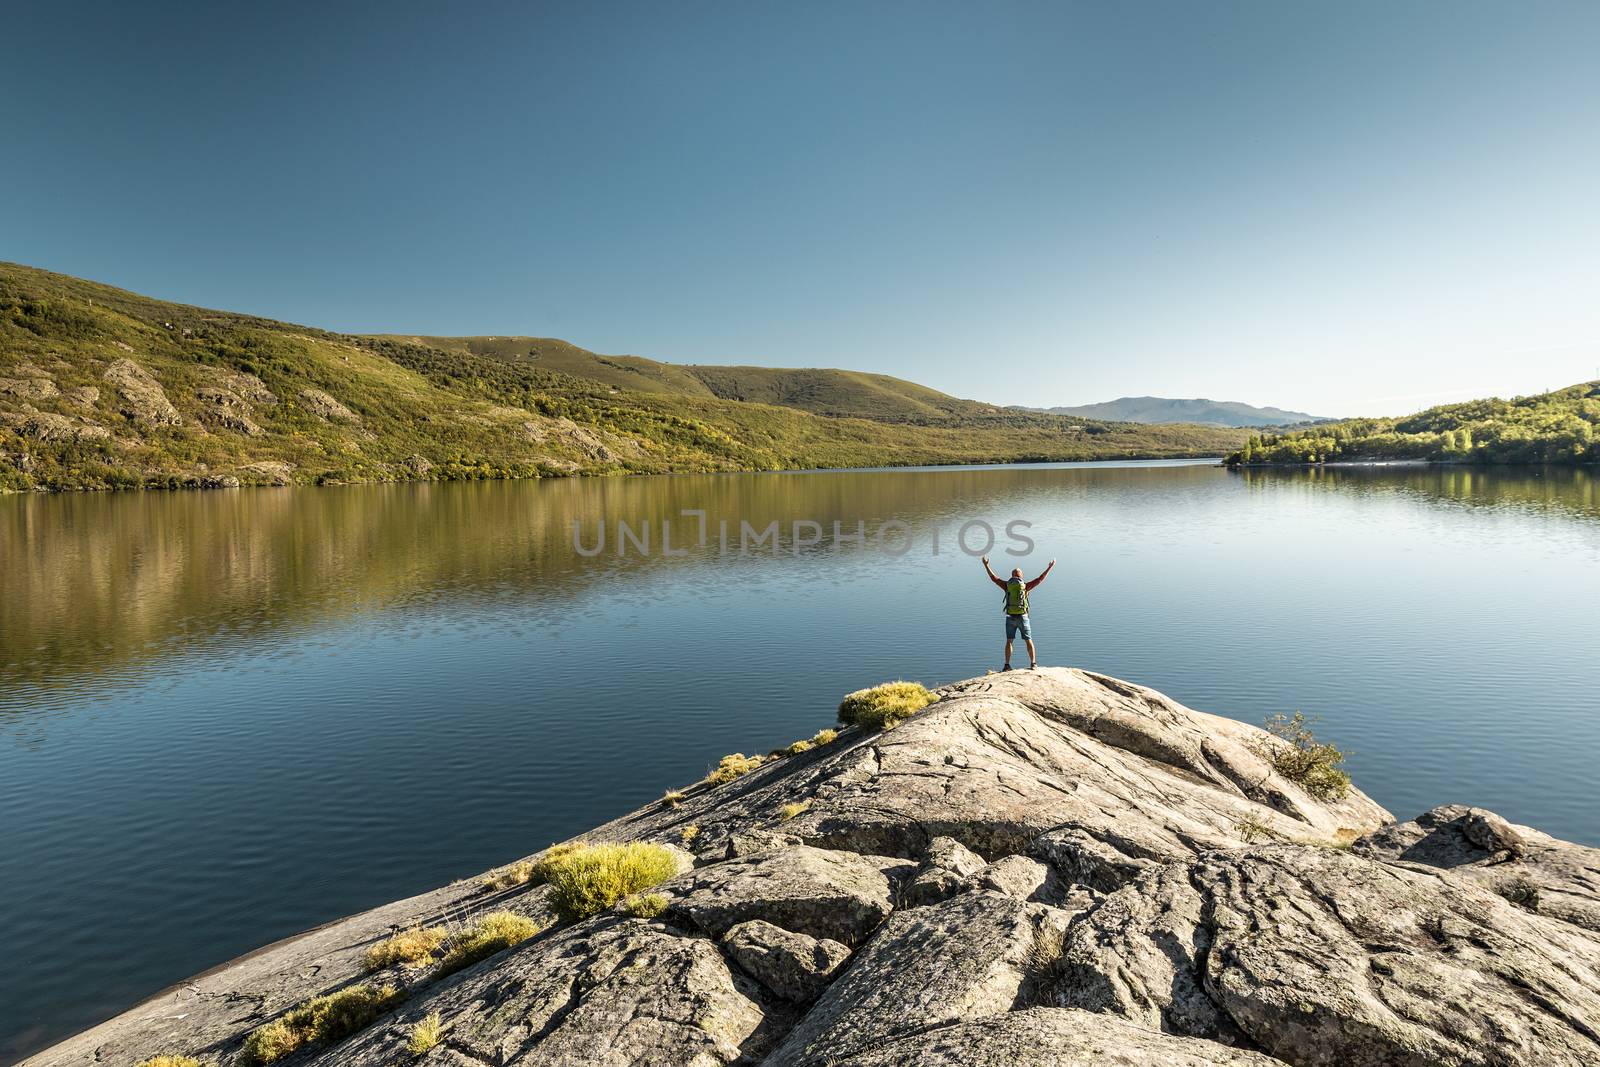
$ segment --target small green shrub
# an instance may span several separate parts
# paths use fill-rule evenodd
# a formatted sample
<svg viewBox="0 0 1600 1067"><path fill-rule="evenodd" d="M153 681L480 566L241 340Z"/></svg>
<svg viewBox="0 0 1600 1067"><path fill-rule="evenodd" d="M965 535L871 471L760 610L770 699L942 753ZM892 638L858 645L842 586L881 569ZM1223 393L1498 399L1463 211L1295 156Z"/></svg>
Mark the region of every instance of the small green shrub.
<svg viewBox="0 0 1600 1067"><path fill-rule="evenodd" d="M408 967L424 966L431 958L433 953L448 936L448 932L440 927L413 928L399 932L369 948L363 958L365 970L371 972L396 964L403 964Z"/></svg>
<svg viewBox="0 0 1600 1067"><path fill-rule="evenodd" d="M439 1044L443 1037L444 1028L440 1014L436 1011L429 1014L413 1025L407 1045L407 1051L416 1056L422 1056Z"/></svg>
<svg viewBox="0 0 1600 1067"><path fill-rule="evenodd" d="M439 970L439 977L451 974L530 938L542 930L538 923L526 916L507 911L500 911L481 916L469 927L453 935L449 940Z"/></svg>
<svg viewBox="0 0 1600 1067"><path fill-rule="evenodd" d="M809 740L799 740L794 742L781 751L781 754L787 756L795 756L811 750L814 746L813 742Z"/></svg>
<svg viewBox="0 0 1600 1067"><path fill-rule="evenodd" d="M746 756L739 752L722 757L717 768L708 775L706 781L713 785L718 785L731 781L756 769L766 761L762 756Z"/></svg>
<svg viewBox="0 0 1600 1067"><path fill-rule="evenodd" d="M547 871L547 882L552 887L551 904L563 918L576 920L598 914L626 896L652 887L677 874L677 856L666 846L641 842L621 844L598 844L581 846L563 854Z"/></svg>
<svg viewBox="0 0 1600 1067"><path fill-rule="evenodd" d="M809 799L804 801L784 804L779 809L779 818L784 821L788 821L807 811L813 802Z"/></svg>
<svg viewBox="0 0 1600 1067"><path fill-rule="evenodd" d="M661 893L644 893L627 896L622 903L623 910L632 917L644 919L654 918L664 912L670 902L668 897Z"/></svg>
<svg viewBox="0 0 1600 1067"><path fill-rule="evenodd" d="M837 731L831 728L826 728L817 732L813 737L811 741L814 746L819 746L829 744L835 741L838 735Z"/></svg>
<svg viewBox="0 0 1600 1067"><path fill-rule="evenodd" d="M1235 831L1246 844L1252 844L1259 841L1275 839L1278 835L1272 830L1270 826L1252 814L1245 814L1234 826Z"/></svg>
<svg viewBox="0 0 1600 1067"><path fill-rule="evenodd" d="M1351 782L1348 774L1338 768L1348 755L1332 744L1318 741L1310 728L1316 720L1296 711L1293 716L1276 715L1265 720L1265 729L1285 744L1262 743L1257 752L1270 762L1277 773L1301 786L1313 798L1324 801L1341 799L1347 795Z"/></svg>
<svg viewBox="0 0 1600 1067"><path fill-rule="evenodd" d="M937 699L921 683L896 681L848 694L839 705L838 714L839 720L842 724L878 730L891 729Z"/></svg>
<svg viewBox="0 0 1600 1067"><path fill-rule="evenodd" d="M308 1046L334 1043L362 1029L404 999L404 993L391 984L378 987L361 984L311 999L287 1012L281 1017L254 1030L246 1037L242 1051L246 1064L270 1064Z"/></svg>

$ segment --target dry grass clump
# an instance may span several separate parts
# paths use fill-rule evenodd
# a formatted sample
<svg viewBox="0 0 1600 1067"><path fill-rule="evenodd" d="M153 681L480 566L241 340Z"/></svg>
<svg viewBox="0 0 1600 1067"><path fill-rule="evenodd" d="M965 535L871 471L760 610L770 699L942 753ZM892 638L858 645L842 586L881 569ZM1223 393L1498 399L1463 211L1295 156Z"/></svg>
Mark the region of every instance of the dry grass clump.
<svg viewBox="0 0 1600 1067"><path fill-rule="evenodd" d="M666 909L670 902L668 897L662 893L644 893L627 896L622 902L622 907L625 913L635 918L648 919L657 917Z"/></svg>
<svg viewBox="0 0 1600 1067"><path fill-rule="evenodd" d="M552 888L550 903L563 918L576 920L598 914L626 896L652 887L677 874L678 856L666 846L643 842L584 845L566 852L548 866L545 879Z"/></svg>
<svg viewBox="0 0 1600 1067"><path fill-rule="evenodd" d="M1310 728L1315 721L1297 710L1291 718L1280 714L1268 718L1264 724L1265 730L1287 744L1273 744L1260 739L1256 747L1257 753L1270 762L1277 773L1301 786L1312 798L1324 801L1343 799L1347 795L1351 782L1349 775L1338 768L1348 755L1332 744L1318 741Z"/></svg>
<svg viewBox="0 0 1600 1067"><path fill-rule="evenodd" d="M839 720L842 724L877 730L891 729L937 699L921 683L896 681L847 694L839 706L838 713Z"/></svg>
<svg viewBox="0 0 1600 1067"><path fill-rule="evenodd" d="M838 735L837 731L831 728L825 728L820 730L812 737L811 742L813 746L819 746L829 744L836 740Z"/></svg>
<svg viewBox="0 0 1600 1067"><path fill-rule="evenodd" d="M674 809L680 807L684 799L684 793L678 790L668 790L663 797L663 803Z"/></svg>
<svg viewBox="0 0 1600 1067"><path fill-rule="evenodd" d="M192 1057L181 1055L159 1055L143 1061L136 1067L203 1067L201 1061Z"/></svg>
<svg viewBox="0 0 1600 1067"><path fill-rule="evenodd" d="M242 1051L244 1062L252 1064L270 1064L308 1046L332 1044L367 1026L404 999L404 993L391 983L378 987L362 983L308 1000L277 1019L251 1031L245 1040Z"/></svg>
<svg viewBox="0 0 1600 1067"><path fill-rule="evenodd" d="M364 969L370 973L399 963L412 968L423 966L431 960L433 953L448 936L448 931L440 927L413 927L399 932L369 948L363 958Z"/></svg>
<svg viewBox="0 0 1600 1067"><path fill-rule="evenodd" d="M443 1037L444 1029L440 1012L434 1011L413 1025L407 1045L407 1051L416 1056L424 1055L438 1045Z"/></svg>
<svg viewBox="0 0 1600 1067"><path fill-rule="evenodd" d="M784 821L788 821L807 811L813 802L808 799L804 801L788 803L781 806L778 810L779 818Z"/></svg>
<svg viewBox="0 0 1600 1067"><path fill-rule="evenodd" d="M493 873L484 879L483 885L490 890L502 890L526 884L533 878L535 871L535 863L524 859Z"/></svg>
<svg viewBox="0 0 1600 1067"><path fill-rule="evenodd" d="M706 781L713 785L718 785L731 781L756 769L764 763L766 758L758 755L748 757L741 753L733 753L722 758L719 762L718 767L707 776Z"/></svg>
<svg viewBox="0 0 1600 1067"><path fill-rule="evenodd" d="M451 974L532 937L542 929L538 923L526 916L507 911L500 911L481 916L470 926L450 937L438 972L440 977Z"/></svg>
<svg viewBox="0 0 1600 1067"><path fill-rule="evenodd" d="M698 825L692 824L688 824L681 828L679 834L681 842L686 846L692 843L701 833L701 829Z"/></svg>

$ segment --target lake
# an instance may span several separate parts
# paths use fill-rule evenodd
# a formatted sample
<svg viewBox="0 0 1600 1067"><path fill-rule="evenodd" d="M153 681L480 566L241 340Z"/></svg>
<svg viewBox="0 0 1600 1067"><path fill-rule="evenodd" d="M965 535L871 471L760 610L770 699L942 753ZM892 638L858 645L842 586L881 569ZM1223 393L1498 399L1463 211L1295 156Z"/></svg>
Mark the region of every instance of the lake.
<svg viewBox="0 0 1600 1067"><path fill-rule="evenodd" d="M472 874L583 830L700 777L726 752L764 752L827 726L843 692L899 676L939 684L1000 666L1000 595L957 541L979 550L992 529L996 569L1029 537L1028 577L1056 556L1057 570L1032 596L1035 633L1044 663L1082 666L1152 686L1189 705L1251 722L1298 709L1321 717L1317 732L1349 749L1355 782L1403 819L1442 802L1473 802L1573 841L1600 844L1594 762L1600 751L1600 477L1580 471L1383 468L1231 472L1209 464L1131 463L0 498L0 945L0 1062L11 1062L197 971L324 921Z"/></svg>

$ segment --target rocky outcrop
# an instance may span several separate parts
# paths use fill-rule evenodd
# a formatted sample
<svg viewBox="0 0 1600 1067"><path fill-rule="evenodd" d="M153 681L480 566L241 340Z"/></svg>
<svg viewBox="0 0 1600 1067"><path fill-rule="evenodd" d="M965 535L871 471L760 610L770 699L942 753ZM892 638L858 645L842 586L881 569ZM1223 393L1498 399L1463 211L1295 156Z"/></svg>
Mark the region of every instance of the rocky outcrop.
<svg viewBox="0 0 1600 1067"><path fill-rule="evenodd" d="M1361 792L1322 802L1273 769L1271 737L1248 725L1191 710L1145 688L1080 670L1050 669L977 678L938 689L940 700L887 733L842 730L837 740L771 759L729 782L702 782L585 834L588 841L649 841L693 850L645 905L628 899L590 919L560 921L543 886L465 882L339 922L223 967L35 1058L36 1067L133 1064L156 1053L184 1052L233 1067L245 1033L308 997L358 981L364 949L397 928L460 923L506 908L548 924L544 932L455 974L395 969L380 976L405 988L401 1006L341 1044L302 1052L295 1062L321 1065L766 1064L770 1067L1033 1064L1543 1065L1600 1063L1600 943L1595 853L1469 808L1442 808L1400 825ZM409 1052L415 1026L437 1016L443 1037L426 1053Z"/></svg>
<svg viewBox="0 0 1600 1067"><path fill-rule="evenodd" d="M721 938L721 945L727 956L775 995L789 1001L810 1002L820 995L840 967L850 956L849 947L830 939L819 940L800 933L795 933L763 920L750 920L730 928Z"/></svg>
<svg viewBox="0 0 1600 1067"><path fill-rule="evenodd" d="M102 377L116 389L123 414L132 420L146 426L179 426L183 421L158 381L140 365L127 358L119 358L112 362Z"/></svg>
<svg viewBox="0 0 1600 1067"><path fill-rule="evenodd" d="M1018 1005L1030 958L1039 942L1059 938L1066 916L992 892L962 893L936 905L898 912L889 919L769 1059L773 1067L817 1067L870 1050L896 1038L971 1019L999 1015Z"/></svg>
<svg viewBox="0 0 1600 1067"><path fill-rule="evenodd" d="M23 404L19 412L0 412L0 426L10 430L20 436L43 442L82 441L102 441L111 439L111 433L106 428L90 422L80 422L62 415L41 411L28 404Z"/></svg>
<svg viewBox="0 0 1600 1067"><path fill-rule="evenodd" d="M1600 850L1558 840L1531 827L1511 825L1495 813L1476 808L1453 805L1435 808L1408 822L1393 824L1355 843L1352 851L1369 857L1442 869L1484 887L1526 910L1600 932Z"/></svg>
<svg viewBox="0 0 1600 1067"><path fill-rule="evenodd" d="M200 416L202 421L211 426L228 429L250 436L260 436L265 431L253 420L251 407L243 397L229 389L216 386L204 386L196 391L196 399L201 403Z"/></svg>
<svg viewBox="0 0 1600 1067"><path fill-rule="evenodd" d="M1582 930L1534 916L1478 886L1436 871L1387 864L1338 850L1279 845L1214 854L1153 872L1112 895L1073 925L1054 973L1053 1002L1118 1015L1148 1028L1256 1047L1292 1064L1579 1064L1600 1062L1600 943Z"/></svg>
<svg viewBox="0 0 1600 1067"><path fill-rule="evenodd" d="M301 390L299 395L302 405L319 420L354 424L361 421L359 415L325 392L314 388L306 388Z"/></svg>
<svg viewBox="0 0 1600 1067"><path fill-rule="evenodd" d="M17 378L0 376L0 395L13 396L26 400L48 400L60 395L54 381L48 377L36 376Z"/></svg>

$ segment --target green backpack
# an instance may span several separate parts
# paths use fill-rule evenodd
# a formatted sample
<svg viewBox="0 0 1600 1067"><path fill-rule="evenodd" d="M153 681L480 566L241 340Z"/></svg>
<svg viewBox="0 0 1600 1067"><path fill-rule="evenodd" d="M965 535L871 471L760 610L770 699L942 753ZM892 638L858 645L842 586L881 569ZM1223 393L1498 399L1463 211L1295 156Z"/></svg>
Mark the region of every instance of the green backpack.
<svg viewBox="0 0 1600 1067"><path fill-rule="evenodd" d="M1029 609L1026 584L1021 579L1011 578L1006 583L1005 613L1011 615L1026 615Z"/></svg>

